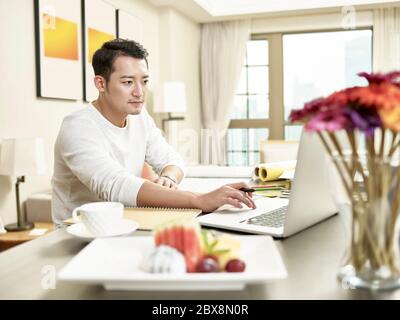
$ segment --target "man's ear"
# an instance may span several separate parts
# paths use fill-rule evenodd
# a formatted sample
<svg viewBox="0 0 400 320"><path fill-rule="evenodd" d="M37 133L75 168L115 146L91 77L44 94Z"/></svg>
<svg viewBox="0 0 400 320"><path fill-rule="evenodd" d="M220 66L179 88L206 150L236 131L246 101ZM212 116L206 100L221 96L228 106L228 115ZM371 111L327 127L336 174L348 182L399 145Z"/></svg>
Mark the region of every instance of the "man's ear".
<svg viewBox="0 0 400 320"><path fill-rule="evenodd" d="M102 76L96 75L94 78L94 83L99 92L104 92L106 89L106 81Z"/></svg>

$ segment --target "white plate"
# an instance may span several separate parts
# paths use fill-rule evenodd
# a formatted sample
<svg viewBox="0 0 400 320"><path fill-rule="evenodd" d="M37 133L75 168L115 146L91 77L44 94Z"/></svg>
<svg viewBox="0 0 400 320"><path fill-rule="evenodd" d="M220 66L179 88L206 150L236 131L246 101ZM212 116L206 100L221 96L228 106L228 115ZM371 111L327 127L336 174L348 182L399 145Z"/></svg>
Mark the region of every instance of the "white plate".
<svg viewBox="0 0 400 320"><path fill-rule="evenodd" d="M91 241L97 238L97 237L92 235L87 229L84 225L83 223L77 223L67 227L66 231L70 234L85 241ZM129 234L133 232L138 228L138 224L136 221L125 219L123 219L123 223L121 223L120 227L112 234L105 236L107 237L124 236Z"/></svg>
<svg viewBox="0 0 400 320"><path fill-rule="evenodd" d="M102 284L106 289L113 290L209 290L241 290L248 284L257 284L275 279L282 279L287 277L287 272L271 236L236 236L241 242L241 258L246 262L246 271L238 273L230 273L226 272L210 273L164 274L157 274L144 272L140 268L143 259L154 247L154 241L151 236L105 238L97 239L88 245L63 268L59 274L59 280L65 281L80 282L91 284Z"/></svg>

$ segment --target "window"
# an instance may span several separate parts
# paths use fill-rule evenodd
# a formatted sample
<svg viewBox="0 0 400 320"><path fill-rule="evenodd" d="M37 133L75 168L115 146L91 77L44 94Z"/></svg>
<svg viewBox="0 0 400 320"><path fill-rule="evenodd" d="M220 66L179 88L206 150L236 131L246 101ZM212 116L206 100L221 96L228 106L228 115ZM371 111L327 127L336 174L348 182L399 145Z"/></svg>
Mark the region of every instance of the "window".
<svg viewBox="0 0 400 320"><path fill-rule="evenodd" d="M355 30L285 34L281 33L255 36L247 45L246 55L234 104L227 136L227 151L228 165L236 166L243 165L253 165L260 161L259 145L262 139L275 139L298 140L302 129L300 125L293 125L288 122L288 117L292 109L301 108L306 101L325 95L345 87L365 84L364 80L355 75L362 71L370 72L372 68L372 30Z"/></svg>
<svg viewBox="0 0 400 320"><path fill-rule="evenodd" d="M292 109L296 109L302 107L304 103L318 97L325 96L335 91L349 86L366 85L365 80L356 75L362 71L371 72L372 66L372 30L356 30L352 31L325 32L283 35L284 105L285 129L285 138L300 139L299 126L288 125L287 120Z"/></svg>
<svg viewBox="0 0 400 320"><path fill-rule="evenodd" d="M268 126L266 122L261 123L269 118L269 73L268 40L254 40L248 42L245 59L240 78L240 80L234 102L234 107L230 118L236 121L236 127L228 128L227 141L228 165L252 165L260 161L259 148L259 144L262 139L267 139L268 135ZM258 122L251 121L258 120Z"/></svg>
<svg viewBox="0 0 400 320"><path fill-rule="evenodd" d="M255 164L260 162L260 153L259 149L260 141L267 139L268 135L268 129L253 129L255 128L242 129L236 128L238 129L229 129L227 134L228 154L228 164L236 166L246 166Z"/></svg>

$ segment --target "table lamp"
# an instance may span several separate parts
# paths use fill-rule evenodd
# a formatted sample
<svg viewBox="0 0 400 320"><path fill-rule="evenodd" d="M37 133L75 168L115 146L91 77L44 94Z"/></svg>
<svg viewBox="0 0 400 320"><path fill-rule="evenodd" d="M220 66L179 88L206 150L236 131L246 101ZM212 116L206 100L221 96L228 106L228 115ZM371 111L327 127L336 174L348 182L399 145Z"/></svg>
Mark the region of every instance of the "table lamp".
<svg viewBox="0 0 400 320"><path fill-rule="evenodd" d="M168 118L162 120L162 126L164 132L165 130L165 122L175 120L184 120L184 117L172 117L171 113L186 113L186 101L185 86L183 82L164 82L158 89L155 93L154 113L168 113Z"/></svg>
<svg viewBox="0 0 400 320"><path fill-rule="evenodd" d="M39 175L45 173L44 142L43 139L37 138L26 138L14 139L5 139L2 141L0 153L0 175L3 175L16 177L16 182L15 186L16 190L17 223L9 224L4 227L8 231L19 231L32 229L34 227L33 223L26 221L26 213L21 211L19 195L19 184L25 181L25 175Z"/></svg>

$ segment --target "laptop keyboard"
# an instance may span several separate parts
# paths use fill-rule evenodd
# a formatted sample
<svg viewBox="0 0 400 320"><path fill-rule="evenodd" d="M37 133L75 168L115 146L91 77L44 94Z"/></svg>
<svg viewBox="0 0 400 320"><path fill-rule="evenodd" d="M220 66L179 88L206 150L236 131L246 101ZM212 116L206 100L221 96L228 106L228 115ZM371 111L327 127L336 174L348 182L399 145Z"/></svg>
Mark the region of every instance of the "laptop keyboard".
<svg viewBox="0 0 400 320"><path fill-rule="evenodd" d="M277 228L283 227L286 214L287 210L288 210L288 206L284 206L279 208L272 211L267 212L251 218L244 221L245 223L250 224L270 227Z"/></svg>

